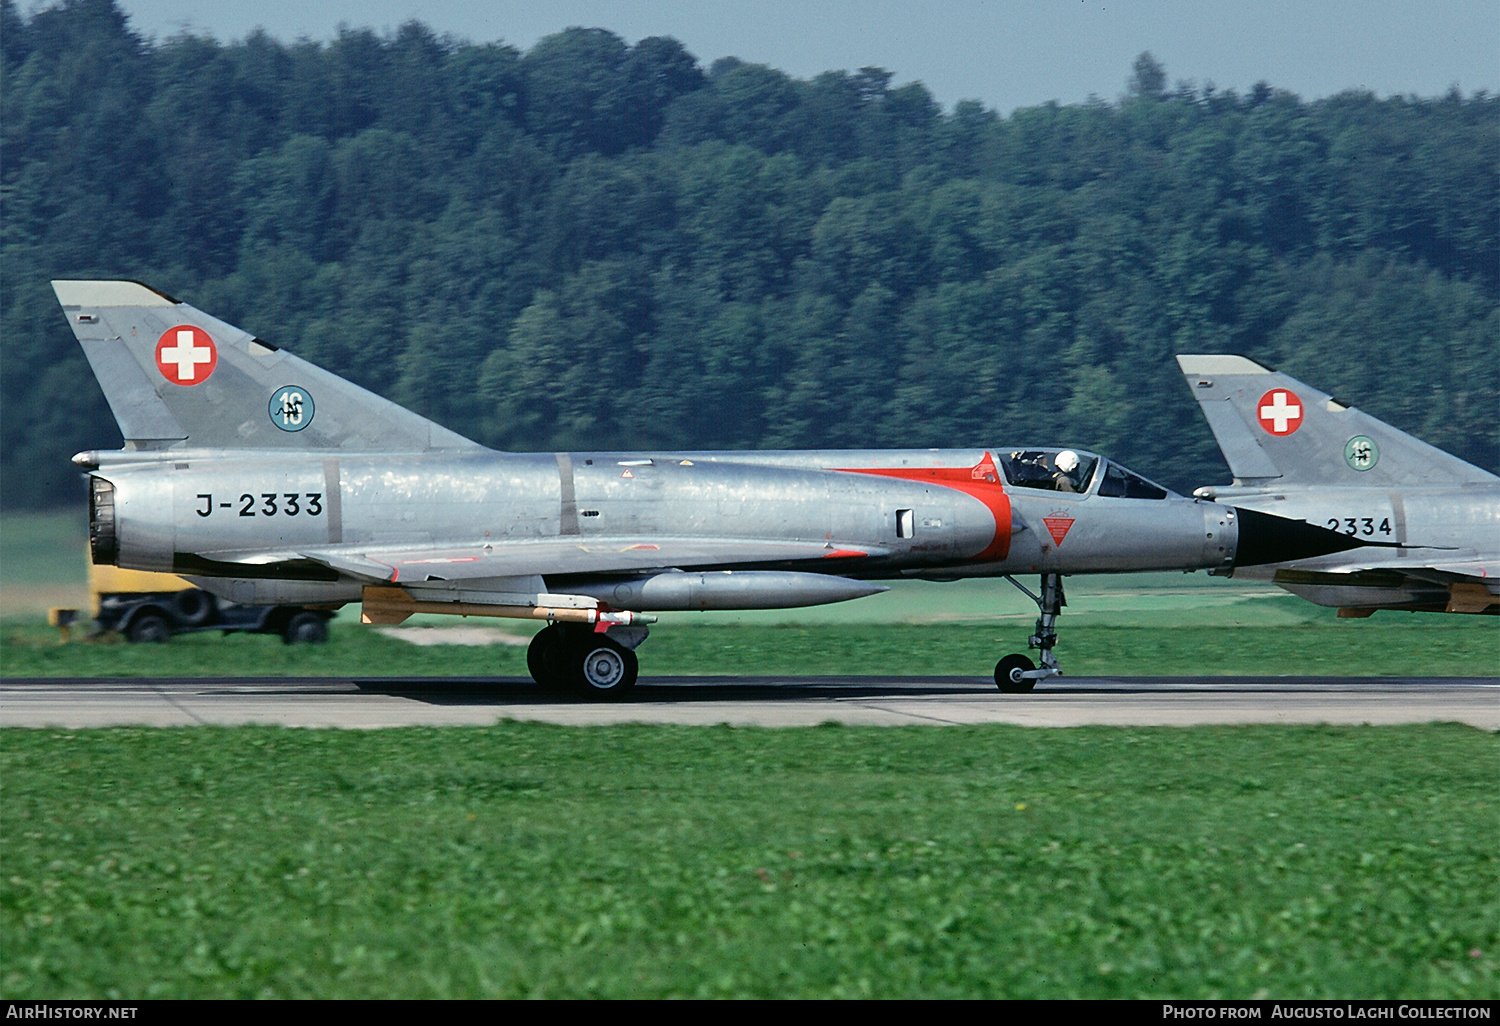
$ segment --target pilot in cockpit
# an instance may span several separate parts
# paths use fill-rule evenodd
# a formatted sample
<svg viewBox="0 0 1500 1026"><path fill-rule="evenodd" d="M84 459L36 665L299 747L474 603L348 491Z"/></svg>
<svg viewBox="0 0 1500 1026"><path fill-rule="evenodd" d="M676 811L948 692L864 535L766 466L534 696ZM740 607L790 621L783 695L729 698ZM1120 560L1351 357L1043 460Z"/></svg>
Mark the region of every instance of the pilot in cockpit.
<svg viewBox="0 0 1500 1026"><path fill-rule="evenodd" d="M1053 476L1054 487L1059 491L1071 493L1081 493L1085 482L1085 475L1081 468L1082 464L1079 455L1071 450L1061 450L1054 459L1055 470Z"/></svg>

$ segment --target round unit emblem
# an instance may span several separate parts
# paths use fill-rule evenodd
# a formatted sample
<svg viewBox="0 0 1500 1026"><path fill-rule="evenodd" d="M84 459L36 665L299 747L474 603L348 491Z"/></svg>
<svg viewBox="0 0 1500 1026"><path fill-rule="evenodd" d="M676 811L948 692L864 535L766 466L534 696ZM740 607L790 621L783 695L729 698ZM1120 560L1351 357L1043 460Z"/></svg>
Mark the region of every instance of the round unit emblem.
<svg viewBox="0 0 1500 1026"><path fill-rule="evenodd" d="M305 389L295 385L287 385L278 389L270 399L269 412L272 421L279 429L290 432L300 431L308 425L314 417L315 405L311 396Z"/></svg>
<svg viewBox="0 0 1500 1026"><path fill-rule="evenodd" d="M1350 468L1356 471L1362 472L1370 470L1377 464L1379 457L1379 449L1377 443L1368 436L1360 435L1352 438L1346 443L1344 454L1345 461Z"/></svg>
<svg viewBox="0 0 1500 1026"><path fill-rule="evenodd" d="M216 346L206 331L193 325L180 325L169 329L160 336L155 351L155 362L160 372L168 381L185 386L196 385L208 379L215 370L217 358Z"/></svg>

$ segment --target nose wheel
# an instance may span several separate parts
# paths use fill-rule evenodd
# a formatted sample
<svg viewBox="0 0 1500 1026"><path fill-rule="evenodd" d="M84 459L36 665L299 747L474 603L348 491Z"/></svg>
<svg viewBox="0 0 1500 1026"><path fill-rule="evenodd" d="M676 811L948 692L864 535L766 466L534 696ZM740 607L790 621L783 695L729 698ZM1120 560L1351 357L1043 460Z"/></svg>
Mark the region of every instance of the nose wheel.
<svg viewBox="0 0 1500 1026"><path fill-rule="evenodd" d="M1055 625L1062 607L1066 605L1061 574L1041 574L1040 595L1035 594L1010 576L1004 578L1038 604L1040 614L1035 625L1035 633L1027 639L1030 648L1040 650L1040 667L1027 656L1019 654L1008 655L997 664L995 671L996 685L1002 693L1022 693L1031 691L1039 680L1045 680L1062 674L1053 651L1057 641Z"/></svg>
<svg viewBox="0 0 1500 1026"><path fill-rule="evenodd" d="M1034 675L1036 667L1032 660L1026 656L1018 654L1011 654L1000 660L995 669L995 680L1000 691L1007 693L1019 693L1032 691L1035 683ZM1028 677L1028 672L1034 676Z"/></svg>

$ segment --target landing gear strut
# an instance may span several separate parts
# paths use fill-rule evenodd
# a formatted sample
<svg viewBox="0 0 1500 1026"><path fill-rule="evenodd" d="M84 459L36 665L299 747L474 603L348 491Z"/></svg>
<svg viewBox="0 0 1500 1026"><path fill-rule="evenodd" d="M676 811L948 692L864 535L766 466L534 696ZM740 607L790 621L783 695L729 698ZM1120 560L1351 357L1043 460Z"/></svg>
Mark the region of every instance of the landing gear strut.
<svg viewBox="0 0 1500 1026"><path fill-rule="evenodd" d="M1035 632L1028 640L1029 648L1040 649L1040 669L1026 655L1014 654L1005 657L996 666L995 679L1000 691L1008 693L1030 692L1038 681L1062 674L1052 650L1057 642L1055 624L1061 610L1066 604L1061 574L1045 573L1040 578L1040 595L1035 594L1010 576L1004 578L1038 604L1040 615L1035 624Z"/></svg>
<svg viewBox="0 0 1500 1026"><path fill-rule="evenodd" d="M527 657L528 669L536 682L546 688L570 691L590 699L618 699L633 687L638 673L638 661L633 649L645 636L645 628L628 628L620 632L627 635L619 640L585 626L569 624L551 624L535 635L528 649Z"/></svg>

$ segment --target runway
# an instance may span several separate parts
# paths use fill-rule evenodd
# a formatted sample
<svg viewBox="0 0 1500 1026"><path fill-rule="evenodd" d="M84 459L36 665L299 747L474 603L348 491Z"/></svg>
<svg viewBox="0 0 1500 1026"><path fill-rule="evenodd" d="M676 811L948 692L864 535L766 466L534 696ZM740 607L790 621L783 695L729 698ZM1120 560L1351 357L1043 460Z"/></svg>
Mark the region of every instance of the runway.
<svg viewBox="0 0 1500 1026"><path fill-rule="evenodd" d="M1028 726L1263 724L1391 724L1459 722L1487 730L1500 730L1500 679L1494 678L1165 677L1061 678L1023 695L1001 694L988 679L969 677L719 677L644 677L626 702L590 703L544 691L528 679L506 678L423 680L369 678L13 679L0 681L0 726L39 728L269 724L303 727L374 728L422 725L488 725L507 719L582 726L628 722L776 727L807 726L828 722L872 726L1004 723Z"/></svg>

